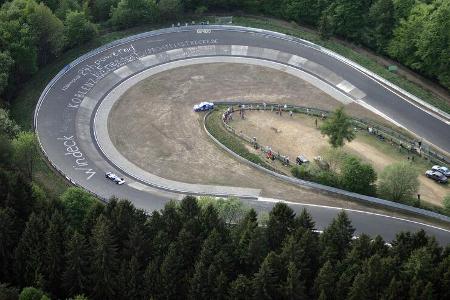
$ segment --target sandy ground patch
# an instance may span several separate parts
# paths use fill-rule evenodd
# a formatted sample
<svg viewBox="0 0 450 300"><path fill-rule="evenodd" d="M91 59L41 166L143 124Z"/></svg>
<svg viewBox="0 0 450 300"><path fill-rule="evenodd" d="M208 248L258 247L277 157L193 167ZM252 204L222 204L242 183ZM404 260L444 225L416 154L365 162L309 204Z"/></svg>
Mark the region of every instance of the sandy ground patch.
<svg viewBox="0 0 450 300"><path fill-rule="evenodd" d="M247 113L245 121L235 117L231 124L236 130L241 131L249 136L256 137L261 144L269 146L275 151L279 151L283 154L288 155L293 162L297 155L302 154L311 160L329 147L326 137L322 136L319 130L315 128L315 118L300 114L295 114L291 118L287 113L280 116L272 112L253 111ZM378 174L388 165L400 160L407 160L407 154L399 153L397 149L384 142L377 141L375 137L367 135L361 131L353 142L345 144L344 149L355 154L373 165ZM422 173L419 177L420 185L419 191L422 200L438 205L442 206L442 200L446 194L450 192L450 187L447 185L441 185L427 178ZM417 166L421 169L424 174L426 166L421 164ZM320 119L318 123L320 127Z"/></svg>
<svg viewBox="0 0 450 300"><path fill-rule="evenodd" d="M327 205L386 213L386 210L370 207L316 191L290 185L237 161L212 143L202 129L202 115L192 112L192 106L196 103L207 100L230 99L240 99L271 102L282 102L328 109L332 110L341 104L321 91L305 82L285 73L262 67L239 64L205 64L185 67L163 72L144 80L127 91L112 109L108 122L108 130L115 147L129 160L147 171L165 178L192 183L212 184L256 188L262 188L262 196L285 199L292 201ZM349 112L357 116L378 117L356 105L348 105ZM389 212L390 215L404 215L396 212Z"/></svg>

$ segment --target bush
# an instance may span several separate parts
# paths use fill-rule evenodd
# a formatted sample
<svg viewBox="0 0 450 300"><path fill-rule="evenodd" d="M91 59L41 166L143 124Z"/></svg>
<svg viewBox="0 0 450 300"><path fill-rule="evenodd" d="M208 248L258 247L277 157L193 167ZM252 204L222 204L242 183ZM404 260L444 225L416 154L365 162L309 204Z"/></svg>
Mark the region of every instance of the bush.
<svg viewBox="0 0 450 300"><path fill-rule="evenodd" d="M67 40L68 46L72 47L76 45L81 45L94 38L97 34L97 30L96 25L90 22L84 13L80 12L72 11L67 14L65 21L65 33Z"/></svg>
<svg viewBox="0 0 450 300"><path fill-rule="evenodd" d="M314 181L321 184L333 187L340 188L339 179L339 177L335 172L323 170L321 170L316 173L314 177Z"/></svg>
<svg viewBox="0 0 450 300"><path fill-rule="evenodd" d="M417 171L410 163L406 162L400 162L387 166L380 175L379 190L379 194L384 198L398 202L406 203L410 205L414 195L417 192L419 184Z"/></svg>
<svg viewBox="0 0 450 300"><path fill-rule="evenodd" d="M88 212L90 208L97 200L89 193L82 188L74 187L70 187L62 194L60 198L68 214L70 224L76 229L81 229L81 225Z"/></svg>
<svg viewBox="0 0 450 300"><path fill-rule="evenodd" d="M23 289L19 296L19 300L36 300L47 299L42 290L32 287L27 287Z"/></svg>
<svg viewBox="0 0 450 300"><path fill-rule="evenodd" d="M159 11L156 2L153 0L120 0L116 8L112 9L111 23L115 26L121 28L125 28L135 26L141 24L149 23L157 21L159 17Z"/></svg>
<svg viewBox="0 0 450 300"><path fill-rule="evenodd" d="M305 180L311 180L313 177L308 167L302 165L300 166L295 166L291 168L291 173L294 177Z"/></svg>
<svg viewBox="0 0 450 300"><path fill-rule="evenodd" d="M375 171L371 165L362 163L358 158L351 156L345 159L341 167L341 171L339 180L341 185L343 189L353 192L371 196L374 196L376 192L376 188L375 183L377 179L377 175Z"/></svg>

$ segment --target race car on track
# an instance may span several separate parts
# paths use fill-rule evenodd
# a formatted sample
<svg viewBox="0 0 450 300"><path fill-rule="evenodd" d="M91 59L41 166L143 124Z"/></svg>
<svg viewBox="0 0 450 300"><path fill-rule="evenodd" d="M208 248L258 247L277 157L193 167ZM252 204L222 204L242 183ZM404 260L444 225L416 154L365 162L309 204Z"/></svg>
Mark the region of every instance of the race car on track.
<svg viewBox="0 0 450 300"><path fill-rule="evenodd" d="M450 177L450 171L447 167L435 165L431 168L431 170L439 172L447 177Z"/></svg>
<svg viewBox="0 0 450 300"><path fill-rule="evenodd" d="M125 180L122 178L121 178L115 174L111 172L107 172L105 175L106 178L109 179L115 183L119 185L121 185L125 183Z"/></svg>
<svg viewBox="0 0 450 300"><path fill-rule="evenodd" d="M441 173L437 171L431 170L427 170L425 173L425 174L427 177L432 179L440 183L447 183L448 181L447 177Z"/></svg>
<svg viewBox="0 0 450 300"><path fill-rule="evenodd" d="M193 110L196 112L206 111L209 110L214 109L214 103L208 102L201 102L201 103L194 105Z"/></svg>

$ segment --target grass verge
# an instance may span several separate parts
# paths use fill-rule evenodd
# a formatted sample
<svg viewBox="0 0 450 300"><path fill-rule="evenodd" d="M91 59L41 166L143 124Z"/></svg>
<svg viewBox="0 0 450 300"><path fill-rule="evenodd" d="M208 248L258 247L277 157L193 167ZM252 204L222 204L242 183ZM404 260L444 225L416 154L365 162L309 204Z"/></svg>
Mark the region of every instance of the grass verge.
<svg viewBox="0 0 450 300"><path fill-rule="evenodd" d="M205 124L206 128L210 134L226 147L235 153L247 160L254 163L273 171L277 171L265 162L259 155L252 153L247 149L242 141L237 137L231 133L226 130L222 123L221 117L223 110L219 109L215 109L206 119Z"/></svg>

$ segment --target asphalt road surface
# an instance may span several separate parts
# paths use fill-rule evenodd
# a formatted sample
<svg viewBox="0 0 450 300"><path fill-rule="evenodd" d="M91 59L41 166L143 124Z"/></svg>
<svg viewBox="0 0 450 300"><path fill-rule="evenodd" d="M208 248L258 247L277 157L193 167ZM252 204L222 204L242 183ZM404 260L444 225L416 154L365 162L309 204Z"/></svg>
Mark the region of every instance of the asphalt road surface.
<svg viewBox="0 0 450 300"><path fill-rule="evenodd" d="M161 209L167 201L181 196L136 183L132 186L126 184L119 186L105 179L105 172L113 170L120 174L112 162L107 160L99 150L94 140L94 132L82 129L88 126L92 127L93 116L85 113L96 109L86 99L100 99L94 104L97 108L105 94L118 84L143 69L188 57L211 56L211 49L222 49L220 55L259 57L264 54L252 53L252 49L264 48L272 50L266 59L285 63L294 55L325 67L364 93L362 100L416 134L450 153L450 125L403 99L379 83L349 65L329 56L318 47L307 42L295 41L286 36L255 30L236 27L205 26L167 29L135 36L95 50L67 66L56 76L43 93L36 109L35 126L43 150L54 167L75 184L81 186L105 199L115 196L131 200L136 206L148 210ZM348 212L358 232L365 232L372 235L379 234L388 240L392 239L396 232L404 230L415 231L424 228L442 243L450 243L450 233L430 226L368 213L353 211ZM327 225L339 210L333 208L308 206L320 229ZM274 203L252 200L246 200L258 210L268 210ZM127 182L137 181L125 175ZM297 211L302 205L292 205Z"/></svg>

